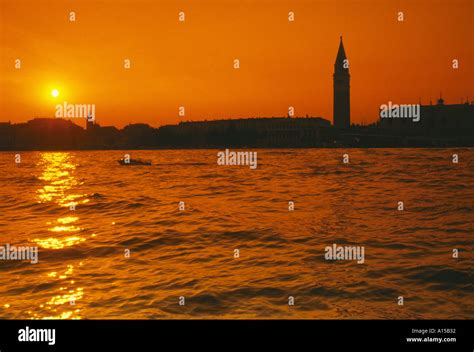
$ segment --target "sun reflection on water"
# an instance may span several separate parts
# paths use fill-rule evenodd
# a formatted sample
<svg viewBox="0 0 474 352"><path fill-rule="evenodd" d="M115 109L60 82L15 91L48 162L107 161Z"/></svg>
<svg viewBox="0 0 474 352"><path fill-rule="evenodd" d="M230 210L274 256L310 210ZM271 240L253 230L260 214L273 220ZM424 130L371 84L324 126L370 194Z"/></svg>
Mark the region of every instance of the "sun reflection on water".
<svg viewBox="0 0 474 352"><path fill-rule="evenodd" d="M54 227L49 229L49 231L54 232L76 232L81 230L81 228L74 226L56 226Z"/></svg>
<svg viewBox="0 0 474 352"><path fill-rule="evenodd" d="M77 180L74 175L77 165L73 161L73 159L70 153L60 152L56 152L52 153L42 153L41 158L37 165L38 168L42 169L42 173L38 178L45 182L44 186L37 190L37 198L39 203L53 202L63 207L67 207L78 200L85 197L85 194L78 194L70 193L70 191L73 187L80 186L82 183ZM88 201L87 198L78 203L83 203Z"/></svg>
<svg viewBox="0 0 474 352"><path fill-rule="evenodd" d="M86 240L84 237L79 236L75 235L76 236L69 236L62 238L51 237L47 238L38 238L32 240L43 248L48 249L60 249L65 247L69 247ZM82 228L71 224L75 222L80 219L77 217L68 216L66 217L59 218L55 221L63 225L61 226L57 225L48 229L48 231L55 233L61 233L78 232L82 230ZM51 221L46 224L50 225Z"/></svg>
<svg viewBox="0 0 474 352"><path fill-rule="evenodd" d="M58 222L62 224L67 224L75 222L79 219L78 217L74 217L68 216L69 217L59 218L57 219L57 223Z"/></svg>
<svg viewBox="0 0 474 352"><path fill-rule="evenodd" d="M77 302L83 299L84 293L84 287L74 287L75 281L70 279L74 272L75 267L71 264L68 264L64 272L60 273L54 271L47 274L47 277L53 280L57 280L61 285L54 295L44 304L40 304L36 312L28 311L27 313L35 320L41 319L45 320L54 319L81 319L81 309L76 307ZM84 265L80 261L79 266Z"/></svg>
<svg viewBox="0 0 474 352"><path fill-rule="evenodd" d="M88 202L87 195L72 191L82 184L75 177L76 166L70 153L56 152L54 153L42 153L41 158L37 166L42 169L42 173L38 178L45 183L37 192L37 202L42 203L53 203L62 207L71 207L71 205L84 204ZM45 303L40 305L35 312L27 311L32 319L81 319L80 310L75 304L83 298L84 292L82 287L76 287L73 277L75 268L73 264L68 264L64 272L53 271L46 274L47 280L57 281L60 286ZM86 241L84 237L72 233L84 231L81 227L77 226L79 216L61 216L54 222L45 223L51 226L47 229L52 235L45 238L35 238L31 241L45 249L60 250L64 248L74 246ZM82 262L77 266L83 266Z"/></svg>
<svg viewBox="0 0 474 352"><path fill-rule="evenodd" d="M54 238L52 237L44 239L33 239L32 241L36 243L41 247L47 249L61 249L65 247L69 247L85 241L86 239L82 237L76 236L70 236L72 237L68 237L60 239Z"/></svg>

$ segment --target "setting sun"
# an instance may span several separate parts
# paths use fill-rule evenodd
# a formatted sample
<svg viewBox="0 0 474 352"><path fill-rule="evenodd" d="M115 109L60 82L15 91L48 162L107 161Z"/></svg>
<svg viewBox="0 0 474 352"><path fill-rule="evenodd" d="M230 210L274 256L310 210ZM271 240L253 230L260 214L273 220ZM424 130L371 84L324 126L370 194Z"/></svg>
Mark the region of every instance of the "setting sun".
<svg viewBox="0 0 474 352"><path fill-rule="evenodd" d="M53 89L51 92L51 95L56 98L57 97L59 96L59 91L57 89Z"/></svg>

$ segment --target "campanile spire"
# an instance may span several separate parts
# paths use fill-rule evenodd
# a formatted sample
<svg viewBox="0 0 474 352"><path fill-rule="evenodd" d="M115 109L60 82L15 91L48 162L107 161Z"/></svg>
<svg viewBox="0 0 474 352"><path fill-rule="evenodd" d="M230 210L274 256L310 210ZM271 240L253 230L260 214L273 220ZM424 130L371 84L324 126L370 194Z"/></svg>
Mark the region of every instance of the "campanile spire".
<svg viewBox="0 0 474 352"><path fill-rule="evenodd" d="M338 128L350 128L350 85L349 62L346 55L343 43L342 37L341 35L339 47L334 66L333 85L334 90L333 95L333 125Z"/></svg>

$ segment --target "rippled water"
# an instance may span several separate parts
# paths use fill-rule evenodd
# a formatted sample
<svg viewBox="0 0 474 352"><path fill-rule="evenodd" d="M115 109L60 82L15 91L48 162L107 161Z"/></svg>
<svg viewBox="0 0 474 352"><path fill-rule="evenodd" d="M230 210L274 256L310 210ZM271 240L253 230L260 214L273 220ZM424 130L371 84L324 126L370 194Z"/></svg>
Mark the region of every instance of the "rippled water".
<svg viewBox="0 0 474 352"><path fill-rule="evenodd" d="M474 149L374 149L348 150L309 149L305 150L258 150L258 168L254 170L244 166L217 166L215 150L157 151L133 151L130 156L153 160L153 166L121 166L115 161L124 155L124 151L21 152L21 164L15 165L15 153L0 153L0 245L39 246L39 263L0 260L0 318L11 318L299 318L474 318L473 267ZM324 260L325 247L335 243L365 246L365 262ZM343 153L349 153L350 164L342 164ZM459 164L451 163L453 153L459 154ZM404 201L405 211L397 211L398 201ZM288 211L288 201L294 201L295 211ZM399 295L404 297L404 306L397 305ZM452 258L454 248L459 249L459 258ZM288 296L294 297L294 306L288 305ZM179 211L179 201L184 202L185 210ZM185 305L179 305L179 296L184 296ZM234 258L235 249L239 249L240 257ZM75 212L68 207L75 203Z"/></svg>

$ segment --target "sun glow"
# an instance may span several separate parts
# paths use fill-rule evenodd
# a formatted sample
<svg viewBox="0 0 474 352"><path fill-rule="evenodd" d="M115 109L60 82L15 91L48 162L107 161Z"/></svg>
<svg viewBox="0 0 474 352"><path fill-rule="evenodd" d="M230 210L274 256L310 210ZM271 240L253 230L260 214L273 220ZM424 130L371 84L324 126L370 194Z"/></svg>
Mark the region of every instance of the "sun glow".
<svg viewBox="0 0 474 352"><path fill-rule="evenodd" d="M58 89L54 89L51 91L51 95L55 98L59 96L59 92Z"/></svg>

